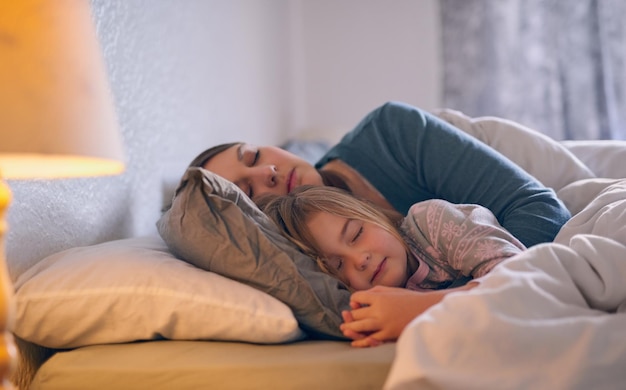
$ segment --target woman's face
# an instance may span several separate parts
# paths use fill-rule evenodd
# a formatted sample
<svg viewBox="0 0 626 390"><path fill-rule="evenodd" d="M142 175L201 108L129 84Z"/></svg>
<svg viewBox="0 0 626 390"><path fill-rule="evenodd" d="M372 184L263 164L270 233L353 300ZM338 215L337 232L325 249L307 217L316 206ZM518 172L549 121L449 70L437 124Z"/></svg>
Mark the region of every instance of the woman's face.
<svg viewBox="0 0 626 390"><path fill-rule="evenodd" d="M392 287L404 287L408 278L407 271L407 255L405 247L398 238L376 224L338 216L325 212L317 212L310 217L306 224L313 238L322 254L329 269L354 290L364 290L378 285Z"/></svg>
<svg viewBox="0 0 626 390"><path fill-rule="evenodd" d="M264 194L284 195L290 192L295 188L302 185L323 185L321 177L315 168L306 161L295 155L280 148L271 146L264 146L260 147L243 143L234 146L214 156L205 164L204 168L215 173L237 185L252 199Z"/></svg>

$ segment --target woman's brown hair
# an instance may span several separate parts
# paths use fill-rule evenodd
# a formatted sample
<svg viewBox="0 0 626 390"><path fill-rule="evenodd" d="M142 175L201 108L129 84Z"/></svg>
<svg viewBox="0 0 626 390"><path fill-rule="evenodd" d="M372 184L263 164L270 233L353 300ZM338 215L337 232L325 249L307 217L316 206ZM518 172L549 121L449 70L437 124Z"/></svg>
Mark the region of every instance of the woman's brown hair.
<svg viewBox="0 0 626 390"><path fill-rule="evenodd" d="M233 142L231 143L226 143L217 145L205 150L194 158L188 166L187 168L194 167L204 167L205 164L215 156L220 153L236 145L240 145L240 142ZM173 204L170 202L164 206L161 210L163 213L170 209Z"/></svg>
<svg viewBox="0 0 626 390"><path fill-rule="evenodd" d="M202 167L210 160L216 155L236 145L242 144L239 142L233 142L231 143L226 143L214 146L204 151L194 158L191 162L188 167Z"/></svg>

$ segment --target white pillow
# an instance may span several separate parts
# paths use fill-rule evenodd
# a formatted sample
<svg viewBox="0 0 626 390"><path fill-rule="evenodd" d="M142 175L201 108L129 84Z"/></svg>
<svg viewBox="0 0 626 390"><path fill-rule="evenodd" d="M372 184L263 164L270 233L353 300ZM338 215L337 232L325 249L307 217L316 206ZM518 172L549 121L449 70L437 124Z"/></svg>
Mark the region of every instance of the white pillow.
<svg viewBox="0 0 626 390"><path fill-rule="evenodd" d="M568 140L561 143L580 160L586 164L594 173L597 177L606 178L626 178L626 142L625 140Z"/></svg>
<svg viewBox="0 0 626 390"><path fill-rule="evenodd" d="M204 271L174 257L160 237L141 237L107 242L93 246L72 248L47 257L19 277L15 284L16 319L14 333L23 339L50 348L71 348L93 344L116 343L162 338L183 340L192 339L231 340L261 343L276 343L292 341L304 337L290 309L284 304L271 296L253 288L211 272Z"/></svg>
<svg viewBox="0 0 626 390"><path fill-rule="evenodd" d="M573 216L580 212L597 198L599 194L611 186L624 182L624 179L600 178L596 178L592 179L587 179L574 182L560 189L557 193L557 197L562 200L572 215Z"/></svg>
<svg viewBox="0 0 626 390"><path fill-rule="evenodd" d="M581 161L563 145L542 133L524 126L513 121L495 117L487 117L471 118L461 112L449 109L442 109L435 112L437 116L487 144L517 164L537 179L544 185L557 191L568 184L578 180L586 179L595 177L594 173Z"/></svg>

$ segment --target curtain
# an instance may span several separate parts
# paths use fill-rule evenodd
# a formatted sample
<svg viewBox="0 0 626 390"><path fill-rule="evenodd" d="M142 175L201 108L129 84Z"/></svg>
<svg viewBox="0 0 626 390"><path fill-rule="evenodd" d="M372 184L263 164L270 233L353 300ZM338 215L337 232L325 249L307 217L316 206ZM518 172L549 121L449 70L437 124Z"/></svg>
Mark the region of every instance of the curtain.
<svg viewBox="0 0 626 390"><path fill-rule="evenodd" d="M572 139L626 139L626 0L440 0L442 25L443 69L443 102L445 107L453 108L472 116L492 115L514 120L544 133L557 140Z"/></svg>

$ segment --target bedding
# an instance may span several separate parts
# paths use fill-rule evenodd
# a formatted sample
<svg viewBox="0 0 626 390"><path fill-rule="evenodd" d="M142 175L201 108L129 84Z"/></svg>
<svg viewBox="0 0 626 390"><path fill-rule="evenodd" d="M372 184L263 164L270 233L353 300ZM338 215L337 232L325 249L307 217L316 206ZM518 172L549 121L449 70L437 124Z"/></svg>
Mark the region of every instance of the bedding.
<svg viewBox="0 0 626 390"><path fill-rule="evenodd" d="M433 111L435 115L455 126L492 147L524 169L540 181L544 186L552 188L556 191L568 184L578 180L587 179L596 177L592 170L578 158L564 145L537 131L526 127L516 122L496 117L482 117L472 118L459 111L450 109L441 109Z"/></svg>
<svg viewBox="0 0 626 390"><path fill-rule="evenodd" d="M341 321L338 312L347 305L348 293L344 286L320 273L312 259L298 255L236 187L199 168L187 172L176 193L171 211L159 221L159 230L169 245L158 237L137 238L73 250L45 260L24 277L14 297L24 306L15 330L26 338L21 384L32 381L32 389L107 389L122 384L135 389L149 383L151 389L184 388L256 388L263 383L275 383L274 388L404 388L472 387L481 388L610 388L626 380L618 369L625 366L624 338L615 329L624 329L624 290L625 200L626 141L578 141L556 142L518 124L497 118L470 118L449 109L446 118L497 149L554 189L574 216L560 232L554 244L542 244L509 260L481 279L481 285L467 294L453 294L411 323L398 342L371 349L351 349L334 327ZM98 283L95 276L83 276L90 266L102 275L99 287L115 296L99 295L103 302L90 301L98 311L122 295L115 293L118 279L128 287L136 280L138 290L153 291L146 313L152 313L135 321L139 329L120 328L117 333L98 326L84 333L82 319L69 316L89 311L61 305L70 292L87 303L87 283ZM192 324L201 321L202 314L180 308L178 325L169 328L161 322L171 308L156 306L158 293L150 288L156 283L172 290L182 289L182 305L196 299L184 285L167 284L156 275L135 278L154 261L164 273L187 275L212 284L201 291L208 303L202 329L184 329L181 319L189 317ZM270 279L256 281L257 269L275 270L288 264L278 276L286 284L274 290ZM230 304L261 321L236 324ZM185 202L198 202L208 210L203 215L184 214ZM31 359L37 342L56 347L42 358ZM194 237L199 243L186 252L186 242ZM45 319L37 304L55 313ZM228 313L222 322L217 314L220 310ZM278 320L276 330L264 326ZM22 331L20 321L28 318L28 324ZM48 300L35 303L37 295ZM114 269L106 270L109 258ZM46 325L37 331L35 322Z"/></svg>
<svg viewBox="0 0 626 390"><path fill-rule="evenodd" d="M512 388L587 389L616 389L626 384L626 340L624 333L626 324L626 179L607 185L583 210L568 221L552 243L538 245L503 262L488 275L479 279L480 285L466 294L450 294L439 304L415 319L403 332L397 343L397 353L384 389L422 388L427 389Z"/></svg>
<svg viewBox="0 0 626 390"><path fill-rule="evenodd" d="M172 205L163 215L157 223L158 230L171 251L178 257L204 270L214 272L240 282L245 283L278 299L290 307L301 326L311 337L345 339L339 330L341 319L341 310L349 308L349 291L343 283L321 271L314 260L300 252L297 248L281 235L273 223L236 185L202 168L190 167L185 173L172 201Z"/></svg>
<svg viewBox="0 0 626 390"><path fill-rule="evenodd" d="M260 343L277 343L297 340L304 336L292 312L286 305L269 295L215 273L205 272L174 257L160 237L154 236L112 241L92 246L72 248L52 255L42 260L18 278L15 284L16 336L45 347L62 349L107 343L117 343L155 339L204 340L235 340Z"/></svg>
<svg viewBox="0 0 626 390"><path fill-rule="evenodd" d="M598 177L607 178L626 178L626 164L623 163L626 161L626 141L622 140L601 140L567 141L567 140L560 143L574 154L583 163L594 172L602 172Z"/></svg>

